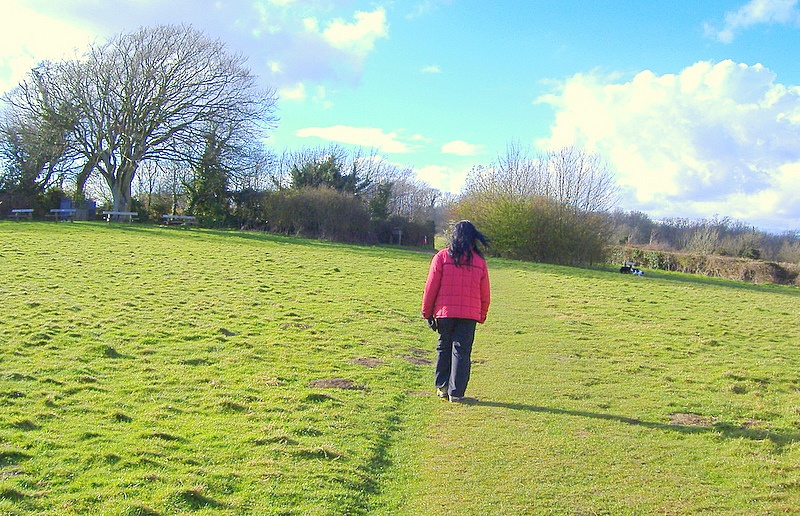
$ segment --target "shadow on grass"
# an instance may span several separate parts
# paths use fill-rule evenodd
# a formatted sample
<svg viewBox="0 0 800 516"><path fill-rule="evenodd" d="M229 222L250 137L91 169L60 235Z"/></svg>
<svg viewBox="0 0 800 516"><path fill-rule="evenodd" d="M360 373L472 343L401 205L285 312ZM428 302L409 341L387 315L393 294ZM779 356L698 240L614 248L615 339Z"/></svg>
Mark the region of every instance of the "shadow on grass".
<svg viewBox="0 0 800 516"><path fill-rule="evenodd" d="M183 238L187 235L198 237L211 235L221 237L234 238L255 243L287 244L320 249L342 248L350 252L355 252L385 258L387 253L391 253L391 259L409 259L403 252L417 253L426 256L434 254L433 248L369 243L352 243L255 231L247 231L231 229L209 228L190 228L163 226L151 222L138 224L112 223L97 222L91 221L90 224L116 231L144 234L158 234L159 236Z"/></svg>
<svg viewBox="0 0 800 516"><path fill-rule="evenodd" d="M575 410L571 410L522 404L498 402L469 399L466 403L470 405L493 407L533 412L615 421L631 425L660 430L666 430L689 434L713 433L725 438L742 438L761 441L768 440L780 448L795 442L800 442L800 432L770 431L772 430L745 428L722 422L717 422L707 426L675 424L652 422L611 414Z"/></svg>

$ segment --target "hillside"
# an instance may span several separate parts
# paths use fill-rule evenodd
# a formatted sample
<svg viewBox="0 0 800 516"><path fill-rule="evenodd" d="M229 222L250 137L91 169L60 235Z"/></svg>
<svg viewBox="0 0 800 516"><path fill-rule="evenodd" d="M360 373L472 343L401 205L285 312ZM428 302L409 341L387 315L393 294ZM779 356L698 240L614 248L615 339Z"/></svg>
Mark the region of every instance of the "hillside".
<svg viewBox="0 0 800 516"><path fill-rule="evenodd" d="M478 328L468 404L449 404L434 397L431 386L434 337L417 314L430 255L404 249L351 246L246 233L90 223L0 223L0 513L17 514L468 514L696 514L742 514L790 512L800 505L800 375L794 365L800 319L797 288L734 282L662 272L637 277L606 271L489 260L494 297L487 324Z"/></svg>

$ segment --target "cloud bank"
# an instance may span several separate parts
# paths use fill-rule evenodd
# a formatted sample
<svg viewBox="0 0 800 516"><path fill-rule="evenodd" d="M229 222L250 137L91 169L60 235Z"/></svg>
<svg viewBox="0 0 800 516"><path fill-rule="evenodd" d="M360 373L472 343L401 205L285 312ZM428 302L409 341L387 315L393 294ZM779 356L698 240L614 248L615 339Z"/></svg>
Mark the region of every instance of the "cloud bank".
<svg viewBox="0 0 800 516"><path fill-rule="evenodd" d="M248 56L248 64L267 86L296 89L307 82L338 81L352 84L360 80L365 60L374 52L378 42L390 35L385 9L378 7L371 11L348 11L349 2L338 0L220 0L213 2L197 2L193 0L174 0L167 2L148 0L117 0L113 2L98 2L94 0L72 0L68 2L53 2L49 0L5 0L0 28L0 89L5 91L14 86L37 61L46 58L57 59L62 57L64 48L84 49L91 38L99 42L122 31L133 31L142 26L158 24L187 24L225 42L230 50ZM38 31L30 32L30 27L39 27Z"/></svg>
<svg viewBox="0 0 800 516"><path fill-rule="evenodd" d="M724 27L719 29L707 24L706 33L724 43L732 43L737 33L752 26L762 24L797 24L800 20L800 12L797 8L797 0L752 0L736 11L726 13Z"/></svg>
<svg viewBox="0 0 800 516"><path fill-rule="evenodd" d="M62 20L37 13L14 1L3 4L2 16L0 16L0 93L9 90L23 80L26 74L39 62L46 59L57 60L66 57L72 57L74 49L84 49L91 39L89 33Z"/></svg>
<svg viewBox="0 0 800 516"><path fill-rule="evenodd" d="M676 74L656 75L649 71L641 72L628 82L617 82L612 78L591 74L578 74L568 79L552 94L540 98L536 102L548 104L557 111L551 137L538 142L541 147L554 148L569 145L577 145L602 154L616 170L623 193L623 209L644 211L655 217L683 217L697 219L712 213L736 218L768 230L779 231L800 228L800 87L779 84L774 73L760 64L748 65L727 60L719 63L698 62Z"/></svg>
<svg viewBox="0 0 800 516"><path fill-rule="evenodd" d="M408 144L400 140L396 132L385 133L379 128L366 128L337 125L329 127L310 127L296 131L296 136L303 138L314 137L330 141L376 149L386 153L406 153L410 150Z"/></svg>
<svg viewBox="0 0 800 516"><path fill-rule="evenodd" d="M479 145L471 144L461 140L457 140L446 143L442 146L441 151L444 154L452 154L462 156L473 156L479 153L483 148Z"/></svg>

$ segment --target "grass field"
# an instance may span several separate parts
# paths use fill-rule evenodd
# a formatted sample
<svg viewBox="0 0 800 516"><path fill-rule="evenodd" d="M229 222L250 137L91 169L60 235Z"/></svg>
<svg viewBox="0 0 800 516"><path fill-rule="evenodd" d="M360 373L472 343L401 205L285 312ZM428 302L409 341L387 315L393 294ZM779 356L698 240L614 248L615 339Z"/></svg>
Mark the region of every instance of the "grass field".
<svg viewBox="0 0 800 516"><path fill-rule="evenodd" d="M489 259L494 298L487 324L478 328L467 404L449 404L434 397L431 386L434 336L418 316L421 291L431 255L404 249L360 247L252 234L95 223L0 223L0 514L439 514L798 514L800 505L800 368L797 364L800 290L791 287L761 286L649 271L644 276Z"/></svg>

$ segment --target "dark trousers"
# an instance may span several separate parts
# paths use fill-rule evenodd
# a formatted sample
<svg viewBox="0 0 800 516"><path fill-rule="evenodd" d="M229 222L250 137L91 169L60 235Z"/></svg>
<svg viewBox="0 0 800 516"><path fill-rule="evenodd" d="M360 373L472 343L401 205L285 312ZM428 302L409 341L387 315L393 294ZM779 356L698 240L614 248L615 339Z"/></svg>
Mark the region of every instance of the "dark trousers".
<svg viewBox="0 0 800 516"><path fill-rule="evenodd" d="M439 336L437 346L437 360L435 374L435 387L446 389L450 396L463 397L470 377L470 358L477 321L468 319L448 318L438 319L438 330Z"/></svg>

